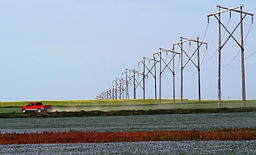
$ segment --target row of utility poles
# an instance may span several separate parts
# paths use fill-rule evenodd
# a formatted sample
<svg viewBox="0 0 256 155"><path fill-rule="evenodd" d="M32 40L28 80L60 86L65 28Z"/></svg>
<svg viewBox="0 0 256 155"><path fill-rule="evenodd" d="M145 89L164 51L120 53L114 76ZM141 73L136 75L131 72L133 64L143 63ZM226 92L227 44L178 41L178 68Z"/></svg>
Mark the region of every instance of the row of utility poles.
<svg viewBox="0 0 256 155"><path fill-rule="evenodd" d="M165 71L169 71L172 76L172 95L173 103L176 103L175 89L176 91L175 84L176 75L175 70L176 59L179 55L180 71L180 104L183 104L183 87L184 71L190 62L194 66L198 73L197 89L198 91L198 102L201 103L201 80L200 73L201 75L200 56L200 50L201 46L205 45L207 49L207 42L201 41L199 37L191 38L180 37L180 41L172 44L171 49L167 49L159 48L158 52L153 53L152 58L145 57L140 61L138 63L139 66L142 65L142 71L140 72L134 69L126 69L122 72L123 78L116 78L113 82L113 87L100 93L96 98L99 99L130 99L129 86L132 85L133 89L133 99L137 99L137 89L140 88L142 89L142 96L144 100L146 97L146 78L153 77L154 83L154 95L155 99L159 99L159 103L161 104L162 94L162 76ZM242 96L243 106L246 107L245 77L244 56L243 24L243 21L247 15L253 16L253 14L243 11L243 5L240 6L229 8L218 6L218 12L207 15L209 23L209 17L213 16L217 19L219 28L218 27L219 32L218 59L218 107L221 108L221 55L222 49L231 37L241 49L241 56L242 78ZM229 11L231 19L231 13L235 12L240 14L240 20L232 32L224 25L221 19L221 14L225 13ZM221 38L221 30L224 29L229 35L226 39L222 45ZM241 37L240 42L235 38L234 33L240 25ZM190 48L192 44L196 44L192 47L196 47L192 53L186 48L188 43ZM166 54L166 59L162 58L164 53ZM153 64L147 63L153 61ZM158 84L158 90L157 87L157 82ZM158 97L157 94L157 89L158 91Z"/></svg>
<svg viewBox="0 0 256 155"><path fill-rule="evenodd" d="M207 43L199 40L199 37L193 38L189 38L181 37L179 42L172 44L172 49L167 49L159 48L159 52L153 53L152 58L145 57L140 61L138 63L139 66L142 65L142 73L134 69L126 69L123 73L122 71L123 78L117 78L113 81L114 85L112 88L104 91L96 98L99 99L129 99L129 85L133 85L133 99L136 99L137 91L138 87L142 89L142 93L143 99L146 99L146 78L152 76L154 80L154 91L155 99L159 99L159 103L161 103L162 95L162 75L165 71L169 71L172 76L172 92L173 103L175 103L175 74L176 76L175 69L175 58L179 55L180 60L181 84L181 88L180 103L183 104L183 71L186 66L190 62L195 65L198 71L198 97L199 103L201 100L200 63L200 50L199 50L202 45L207 45ZM196 43L197 47L191 56L182 45L186 43ZM164 60L163 56L164 52L167 55L165 56L170 58ZM157 98L157 78L158 80L158 89L159 93ZM195 62L193 58L196 54L197 58L197 62ZM147 63L149 61L153 61L153 64ZM173 50L178 46L178 51ZM187 58L184 64L184 57Z"/></svg>

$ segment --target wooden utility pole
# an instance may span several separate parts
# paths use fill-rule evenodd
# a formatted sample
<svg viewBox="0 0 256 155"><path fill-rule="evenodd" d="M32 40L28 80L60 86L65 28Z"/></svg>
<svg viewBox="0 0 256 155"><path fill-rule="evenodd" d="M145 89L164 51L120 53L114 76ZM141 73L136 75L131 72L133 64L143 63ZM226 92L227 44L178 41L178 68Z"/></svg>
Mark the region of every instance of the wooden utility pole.
<svg viewBox="0 0 256 155"><path fill-rule="evenodd" d="M145 65L146 67L145 62L145 57L143 57L143 73L142 71L143 75L142 74L143 78L143 98L145 101L145 93L146 89L145 84L145 77L146 79L145 72Z"/></svg>
<svg viewBox="0 0 256 155"><path fill-rule="evenodd" d="M183 41L181 37L180 42L180 48L181 52L180 50L181 55L180 53L181 57L180 55L181 59L181 67L180 65L181 69L181 80L180 78L181 82L181 89L180 87L181 91L180 94L181 92L180 97L180 104L183 104L183 68L184 70L183 63L183 42L181 41Z"/></svg>
<svg viewBox="0 0 256 155"><path fill-rule="evenodd" d="M126 79L126 99L129 99L129 86L128 75L128 71L126 69L126 75L125 73Z"/></svg>
<svg viewBox="0 0 256 155"><path fill-rule="evenodd" d="M243 10L242 11L243 7L244 6L240 6L240 17L241 27L240 25L241 31L241 63L242 79L242 97L243 107L246 107L246 96L245 81L245 67L244 62L245 64L244 59L244 48L243 33L243 12L242 14Z"/></svg>
<svg viewBox="0 0 256 155"><path fill-rule="evenodd" d="M109 99L109 94L107 89L106 92L106 99Z"/></svg>
<svg viewBox="0 0 256 155"><path fill-rule="evenodd" d="M134 99L136 99L136 74L134 69L133 72L133 79L134 93Z"/></svg>
<svg viewBox="0 0 256 155"><path fill-rule="evenodd" d="M124 79L125 86L124 90L125 94L125 99L129 99L129 81L131 80L128 80L128 74L129 70L127 69L124 70L126 71L122 72L122 75L125 74L125 81Z"/></svg>
<svg viewBox="0 0 256 155"><path fill-rule="evenodd" d="M122 87L121 80L121 79L117 79L119 80L119 99L121 99L122 92L121 85Z"/></svg>
<svg viewBox="0 0 256 155"><path fill-rule="evenodd" d="M172 74L173 78L173 103L175 103L175 97L176 99L175 94L175 73ZM175 59L173 59L173 67L173 72L175 72ZM174 58L175 57L175 53L173 51L172 56ZM174 49L173 48L173 50L174 50Z"/></svg>
<svg viewBox="0 0 256 155"><path fill-rule="evenodd" d="M116 86L114 87L116 88L115 91L115 98L117 101L118 97L118 86L117 79L116 77L115 82Z"/></svg>
<svg viewBox="0 0 256 155"><path fill-rule="evenodd" d="M113 85L112 92L112 100L116 99L115 98L115 87Z"/></svg>
<svg viewBox="0 0 256 155"><path fill-rule="evenodd" d="M201 103L201 85L200 70L200 55L199 50L200 46L199 42L200 44L199 37L197 37L197 57L198 61L197 66L198 64L198 93L199 103Z"/></svg>
<svg viewBox="0 0 256 155"><path fill-rule="evenodd" d="M142 83L143 81L142 86L143 94L143 98L145 101L145 93L146 89L145 84L145 79L146 77L145 72L146 66L145 61L145 57L143 57L143 60L139 61L138 64L139 66L141 62L143 66L142 77Z"/></svg>
<svg viewBox="0 0 256 155"><path fill-rule="evenodd" d="M253 14L243 11L243 5L238 6L231 8L229 8L221 6L218 5L218 12L211 14L210 14L207 16L208 18L212 16L213 16L217 19L219 28L219 42L218 55L219 53L218 62L218 107L221 108L221 51L222 49L226 44L229 40L231 38L235 41L240 48L241 50L241 60L242 88L242 106L245 107L246 107L246 96L245 79L244 52L243 32L243 21L247 15L250 15L252 18L253 20ZM234 12L240 13L240 20L239 22L233 30L232 32L228 30L228 29L223 23L221 20L221 14L226 12L230 12L230 17L231 15L231 13ZM223 44L222 45L221 36L221 28L223 28L229 35ZM240 42L235 38L234 33L237 29L240 25L241 37L240 35L241 40Z"/></svg>
<svg viewBox="0 0 256 155"><path fill-rule="evenodd" d="M122 95L122 99L125 99L125 90L124 85L125 87L124 83L125 85L125 79L124 81L122 77L121 79L122 83L121 81L122 87L121 85Z"/></svg>
<svg viewBox="0 0 256 155"><path fill-rule="evenodd" d="M220 23L221 19L221 15L222 14L218 13L219 21L218 19L219 31L219 41L218 56L218 107L221 108L221 21ZM220 13L220 6L218 9Z"/></svg>
<svg viewBox="0 0 256 155"><path fill-rule="evenodd" d="M157 99L157 72L156 68L157 60L156 60L154 55L153 54L154 67L155 65L154 70L154 78L155 86L154 84L155 88L154 86L155 90L155 92L154 90L155 94L155 99Z"/></svg>
<svg viewBox="0 0 256 155"><path fill-rule="evenodd" d="M160 51L159 55L160 59L159 68L159 104L161 104L161 101L162 97L161 96L162 92L161 87L161 82L162 68L162 60L161 62L162 57L162 53Z"/></svg>

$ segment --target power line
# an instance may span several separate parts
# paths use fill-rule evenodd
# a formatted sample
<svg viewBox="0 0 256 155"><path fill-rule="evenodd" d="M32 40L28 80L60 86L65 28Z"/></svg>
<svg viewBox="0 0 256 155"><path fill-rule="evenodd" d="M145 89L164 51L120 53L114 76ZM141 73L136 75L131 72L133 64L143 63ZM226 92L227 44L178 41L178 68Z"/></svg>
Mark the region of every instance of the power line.
<svg viewBox="0 0 256 155"><path fill-rule="evenodd" d="M209 22L207 22L207 25L204 32L202 41L204 41L206 36L207 30L208 32ZM208 48L207 48L205 52L204 53L201 63L201 66L206 56L206 52Z"/></svg>
<svg viewBox="0 0 256 155"><path fill-rule="evenodd" d="M238 56L240 52L240 50L238 50L233 58L232 60L231 58L231 61L229 63L225 64L223 68L227 68L228 67L235 61ZM244 45L246 43L250 32L253 24L251 23L246 35L244 42ZM245 60L247 58L246 56Z"/></svg>
<svg viewBox="0 0 256 155"><path fill-rule="evenodd" d="M256 55L256 50L244 59L246 59L246 60L253 56L255 53Z"/></svg>

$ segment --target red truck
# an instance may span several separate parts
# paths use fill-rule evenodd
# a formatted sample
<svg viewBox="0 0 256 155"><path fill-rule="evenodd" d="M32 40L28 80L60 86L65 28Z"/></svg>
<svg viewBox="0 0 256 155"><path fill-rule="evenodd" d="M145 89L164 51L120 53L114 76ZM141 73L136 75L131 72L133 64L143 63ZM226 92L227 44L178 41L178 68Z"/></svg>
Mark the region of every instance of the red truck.
<svg viewBox="0 0 256 155"><path fill-rule="evenodd" d="M25 106L22 106L22 110L20 110L24 113L28 111L35 111L40 112L45 111L47 112L51 110L52 108L52 106L50 105L43 105L42 102L32 102L27 105Z"/></svg>

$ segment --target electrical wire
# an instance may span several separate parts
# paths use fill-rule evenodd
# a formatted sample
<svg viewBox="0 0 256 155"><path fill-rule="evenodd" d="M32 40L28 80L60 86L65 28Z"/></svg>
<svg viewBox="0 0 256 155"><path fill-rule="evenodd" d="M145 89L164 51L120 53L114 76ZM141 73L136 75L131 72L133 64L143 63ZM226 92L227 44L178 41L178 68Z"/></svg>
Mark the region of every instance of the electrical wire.
<svg viewBox="0 0 256 155"><path fill-rule="evenodd" d="M236 55L232 58L230 62L225 65L224 64L224 68L226 68L230 66L236 59L238 56L240 52L240 48L236 53ZM246 43L250 32L252 27L252 22L248 30L248 31L244 40L244 45ZM254 54L253 52L252 56ZM248 57L244 58L247 59L247 58Z"/></svg>
<svg viewBox="0 0 256 155"><path fill-rule="evenodd" d="M216 55L218 51L218 49L216 49L212 55L207 59L207 62L211 61Z"/></svg>
<svg viewBox="0 0 256 155"><path fill-rule="evenodd" d="M213 56L212 54L207 61L207 62L212 60L216 55L218 51L218 49L214 50ZM224 38L225 37L227 32L225 31L222 36L221 41L222 42ZM231 19L230 17L229 19L226 25L228 25L225 27L229 27L229 26ZM205 58L203 58L201 64L202 66L203 61Z"/></svg>
<svg viewBox="0 0 256 155"><path fill-rule="evenodd" d="M247 59L252 57L256 52L256 50L249 55L245 57L245 60L247 60ZM252 24L251 23L251 25L252 25ZM251 27L250 26L250 28L251 28Z"/></svg>
<svg viewBox="0 0 256 155"><path fill-rule="evenodd" d="M208 30L209 24L208 22L204 32L202 41L204 41L205 38Z"/></svg>
<svg viewBox="0 0 256 155"><path fill-rule="evenodd" d="M255 51L245 58L245 60L249 59L251 57L255 54L256 54L256 49Z"/></svg>
<svg viewBox="0 0 256 155"><path fill-rule="evenodd" d="M227 68L229 66L235 61L238 56L240 52L240 50L239 50L230 62L225 65L223 65L223 68Z"/></svg>
<svg viewBox="0 0 256 155"><path fill-rule="evenodd" d="M209 23L208 23L205 30L202 41L204 41L206 36L207 30L208 32ZM206 56L206 54L207 48L204 53L203 57L201 61L201 65L202 65ZM206 44L206 46L207 46L207 45Z"/></svg>

